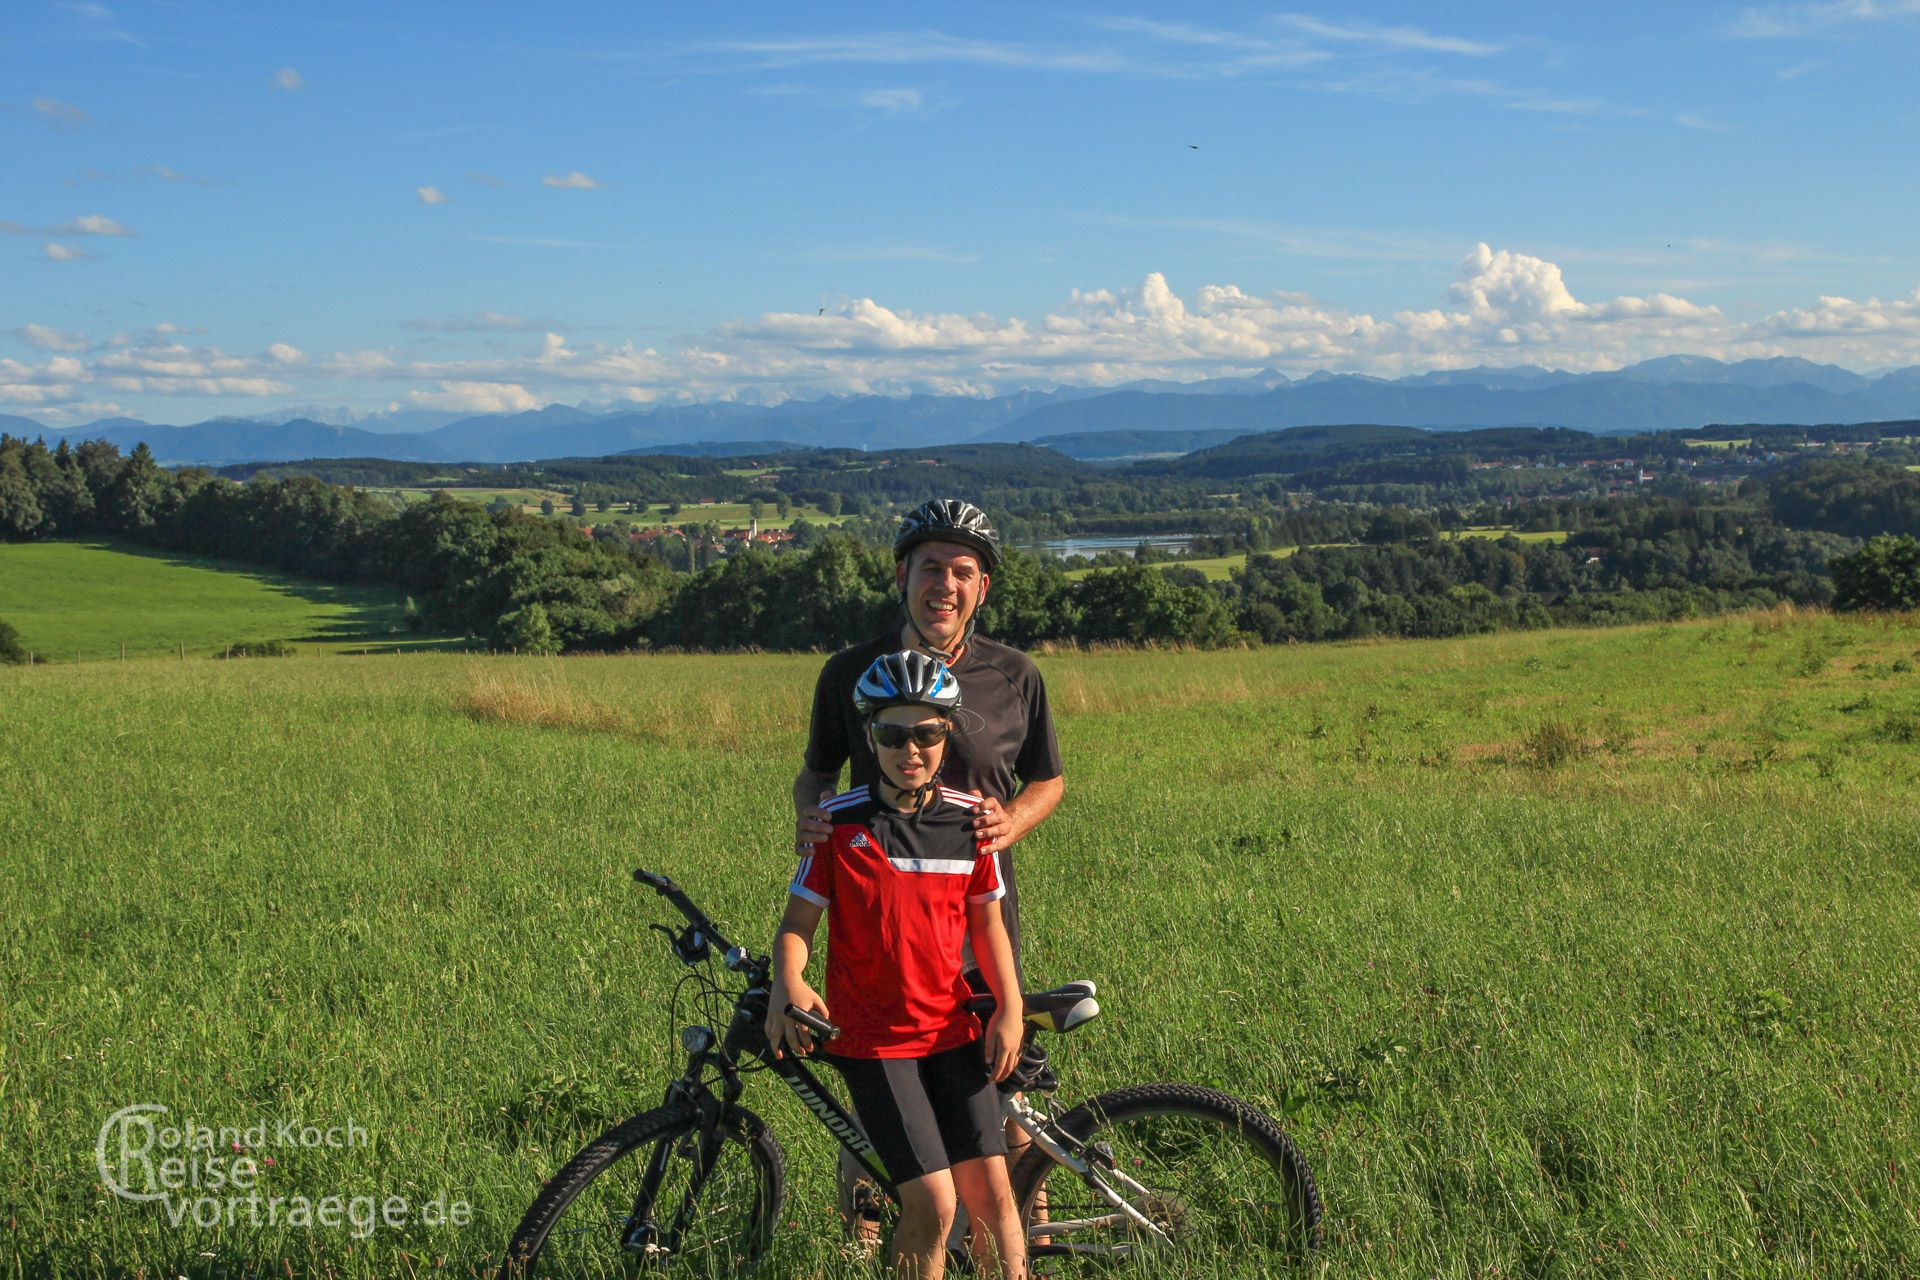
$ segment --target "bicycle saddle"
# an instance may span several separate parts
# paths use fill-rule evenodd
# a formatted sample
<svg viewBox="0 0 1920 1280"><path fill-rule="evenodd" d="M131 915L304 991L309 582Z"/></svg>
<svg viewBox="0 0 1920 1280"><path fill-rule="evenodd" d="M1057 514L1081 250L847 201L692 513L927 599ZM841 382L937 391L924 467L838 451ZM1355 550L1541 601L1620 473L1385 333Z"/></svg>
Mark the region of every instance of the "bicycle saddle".
<svg viewBox="0 0 1920 1280"><path fill-rule="evenodd" d="M1022 993L1024 1010L1023 1021L1036 1027L1061 1034L1098 1016L1100 1008L1094 997L1095 985L1092 981L1074 981L1043 991ZM976 996L967 1002L967 1009L983 1019L989 1016L996 1006L995 998L989 994Z"/></svg>

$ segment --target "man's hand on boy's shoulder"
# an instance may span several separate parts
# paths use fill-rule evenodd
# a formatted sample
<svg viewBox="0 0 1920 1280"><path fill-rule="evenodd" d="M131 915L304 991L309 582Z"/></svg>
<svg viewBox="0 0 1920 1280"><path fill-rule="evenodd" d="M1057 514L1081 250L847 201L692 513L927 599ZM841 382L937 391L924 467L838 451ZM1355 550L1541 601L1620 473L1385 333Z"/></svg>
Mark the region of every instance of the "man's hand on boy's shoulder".
<svg viewBox="0 0 1920 1280"><path fill-rule="evenodd" d="M1002 852L1023 838L1049 816L1058 805L1064 790L1063 778L1055 777L1024 785L1010 807L989 796L980 801L973 825L978 847L983 851Z"/></svg>
<svg viewBox="0 0 1920 1280"><path fill-rule="evenodd" d="M1010 840L1013 828L1007 812L997 799L985 796L975 805L976 813L972 823L977 849L982 852L999 853Z"/></svg>
<svg viewBox="0 0 1920 1280"><path fill-rule="evenodd" d="M816 805L800 810L796 823L795 848L802 855L831 838L832 828L831 822L824 810Z"/></svg>

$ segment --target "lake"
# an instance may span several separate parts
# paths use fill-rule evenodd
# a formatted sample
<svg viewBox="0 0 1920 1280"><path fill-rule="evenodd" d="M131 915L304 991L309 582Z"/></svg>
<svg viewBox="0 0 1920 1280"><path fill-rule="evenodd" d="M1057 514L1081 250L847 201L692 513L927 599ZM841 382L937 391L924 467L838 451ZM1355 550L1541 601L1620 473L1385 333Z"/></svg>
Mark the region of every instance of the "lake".
<svg viewBox="0 0 1920 1280"><path fill-rule="evenodd" d="M1039 544L1039 550L1061 558L1077 555L1092 557L1100 552L1118 549L1131 550L1144 542L1156 547L1184 550L1190 548L1195 535L1159 535L1147 536L1122 536L1080 537L1047 541Z"/></svg>

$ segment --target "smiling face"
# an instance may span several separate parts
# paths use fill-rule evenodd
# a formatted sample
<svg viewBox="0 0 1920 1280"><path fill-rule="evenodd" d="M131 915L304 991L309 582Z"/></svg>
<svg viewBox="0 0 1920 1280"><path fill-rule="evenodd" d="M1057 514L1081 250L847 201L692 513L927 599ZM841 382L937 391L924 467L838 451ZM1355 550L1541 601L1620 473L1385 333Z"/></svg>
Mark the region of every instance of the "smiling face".
<svg viewBox="0 0 1920 1280"><path fill-rule="evenodd" d="M915 740L910 732L917 729L922 736L932 736L939 730L950 729L950 720L927 708L919 706L893 706L880 709L869 721L867 736L883 776L895 789L912 792L924 786L935 775L944 759L947 744L944 740L923 745ZM882 736L898 736L897 730L909 730L903 745L889 747L877 739Z"/></svg>
<svg viewBox="0 0 1920 1280"><path fill-rule="evenodd" d="M959 643L967 623L984 599L989 581L974 550L962 544L943 542L926 542L913 547L896 569L896 584L905 594L908 611L920 633L935 646L949 651Z"/></svg>

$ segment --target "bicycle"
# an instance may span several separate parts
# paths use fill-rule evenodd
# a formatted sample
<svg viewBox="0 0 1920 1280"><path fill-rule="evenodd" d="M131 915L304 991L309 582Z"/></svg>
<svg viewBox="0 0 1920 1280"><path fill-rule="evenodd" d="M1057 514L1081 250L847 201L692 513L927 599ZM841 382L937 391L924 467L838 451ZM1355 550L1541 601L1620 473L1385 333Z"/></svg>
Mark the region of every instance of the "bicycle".
<svg viewBox="0 0 1920 1280"><path fill-rule="evenodd" d="M798 1056L773 1057L764 1032L771 976L769 959L732 944L671 879L639 869L633 877L667 899L687 921L682 930L654 924L690 972L683 978L706 1022L682 1027L686 1068L668 1087L662 1104L615 1125L576 1154L542 1187L513 1236L500 1278L623 1276L673 1269L723 1275L759 1260L771 1244L785 1195L784 1153L764 1121L740 1104L748 1074L774 1073L863 1167L890 1204L897 1192L857 1122ZM1057 1113L1051 1099L1059 1084L1033 1042L1035 1031L1068 1032L1099 1015L1093 983L1073 983L1024 996L1027 1029L1021 1066L1002 1088L1004 1112L1033 1139L1010 1179L1034 1264L1047 1259L1047 1275L1138 1260L1161 1272L1172 1257L1259 1253L1267 1262L1307 1253L1322 1242L1323 1205L1308 1164L1278 1124L1251 1104L1202 1085L1163 1083L1119 1088ZM838 1032L828 1023L790 1005L785 1012L812 1028L818 1044ZM715 954L745 985L731 990L712 974Z"/></svg>

